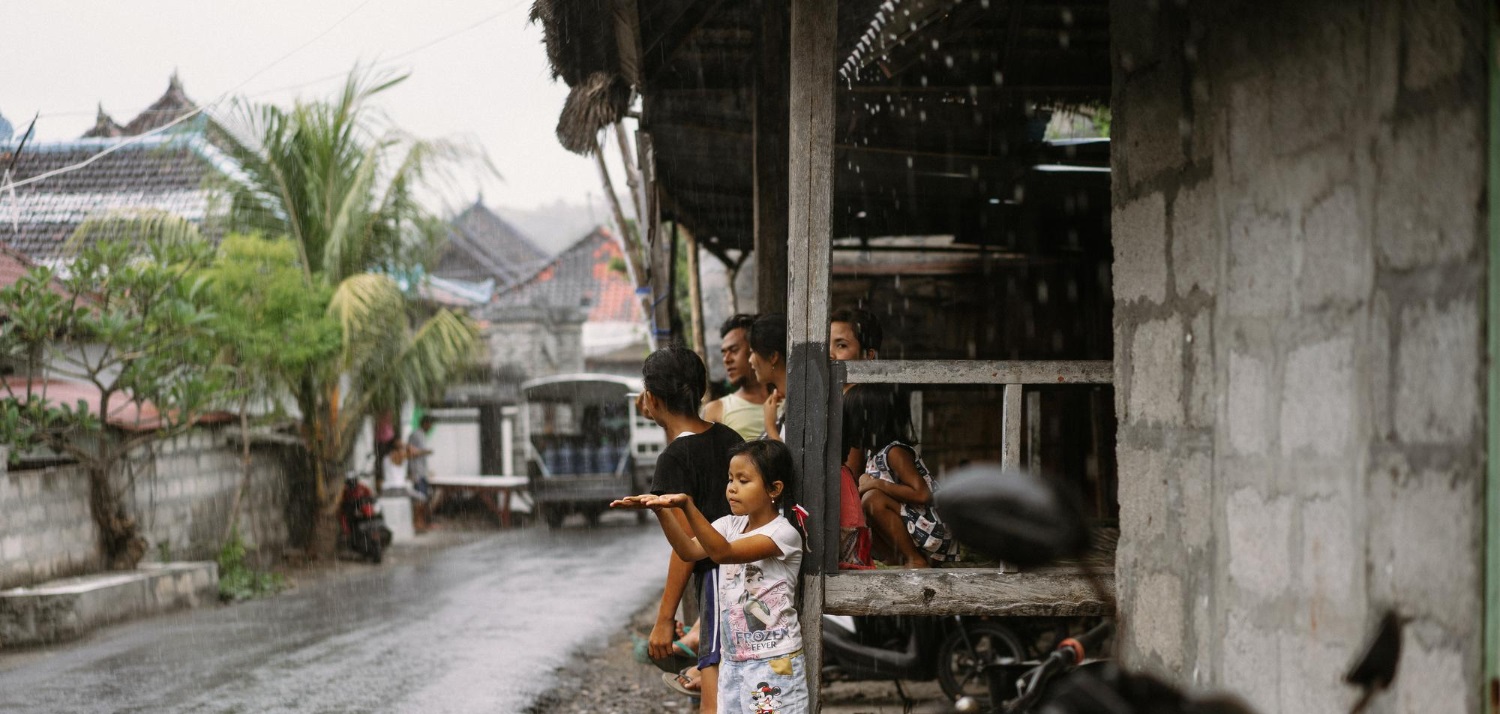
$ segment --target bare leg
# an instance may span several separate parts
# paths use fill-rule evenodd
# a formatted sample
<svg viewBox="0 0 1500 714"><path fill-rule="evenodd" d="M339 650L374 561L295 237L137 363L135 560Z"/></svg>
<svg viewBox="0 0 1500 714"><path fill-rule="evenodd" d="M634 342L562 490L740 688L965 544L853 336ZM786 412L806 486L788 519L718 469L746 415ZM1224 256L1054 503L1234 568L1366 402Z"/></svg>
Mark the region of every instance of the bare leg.
<svg viewBox="0 0 1500 714"><path fill-rule="evenodd" d="M699 670L701 677L700 681L701 701L700 714L717 714L717 681L718 665Z"/></svg>
<svg viewBox="0 0 1500 714"><path fill-rule="evenodd" d="M914 544L901 516L901 504L884 493L872 490L865 493L862 498L862 504L874 530L900 554L904 568L929 568L930 564L927 559Z"/></svg>

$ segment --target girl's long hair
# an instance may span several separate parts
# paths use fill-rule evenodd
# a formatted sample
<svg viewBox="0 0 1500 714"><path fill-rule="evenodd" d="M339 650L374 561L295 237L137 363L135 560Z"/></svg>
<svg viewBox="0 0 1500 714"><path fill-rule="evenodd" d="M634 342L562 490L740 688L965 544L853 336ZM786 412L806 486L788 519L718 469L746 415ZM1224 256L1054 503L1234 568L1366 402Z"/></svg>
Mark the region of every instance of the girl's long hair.
<svg viewBox="0 0 1500 714"><path fill-rule="evenodd" d="M788 447L780 441L765 439L743 442L730 448L728 456L746 455L762 478L764 486L768 489L771 483L780 481L783 485L779 506L782 514L798 531L806 543L806 534L797 512L798 507L796 471L794 460Z"/></svg>
<svg viewBox="0 0 1500 714"><path fill-rule="evenodd" d="M758 439L737 444L729 449L730 459L742 454L748 457L763 480L763 484L768 490L770 484L776 481L782 482L783 486L780 502L781 513L799 534L802 539L805 568L810 555L807 551L807 533L798 512L801 508L796 495L799 490L794 459L788 447L780 441L768 439ZM798 575L794 604L800 616L802 606L804 579Z"/></svg>
<svg viewBox="0 0 1500 714"><path fill-rule="evenodd" d="M842 420L842 454L853 448L862 449L867 455L875 453L894 442L901 442L914 446L914 432L910 404L910 395L898 385L859 384L844 394Z"/></svg>

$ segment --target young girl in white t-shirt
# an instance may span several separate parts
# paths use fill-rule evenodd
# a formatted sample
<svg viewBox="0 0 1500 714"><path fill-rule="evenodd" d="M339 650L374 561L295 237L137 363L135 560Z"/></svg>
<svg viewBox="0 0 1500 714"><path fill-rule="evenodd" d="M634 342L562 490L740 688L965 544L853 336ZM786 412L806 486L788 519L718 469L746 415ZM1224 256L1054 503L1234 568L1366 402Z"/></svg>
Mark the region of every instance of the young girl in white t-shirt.
<svg viewBox="0 0 1500 714"><path fill-rule="evenodd" d="M691 562L707 557L720 564L718 589L723 655L718 674L718 713L799 714L811 711L796 600L805 537L798 527L800 509L790 499L796 473L791 455L784 443L770 440L757 440L733 446L726 494L732 514L709 523L686 494L640 495L613 502L612 507L653 509L676 554ZM676 518L665 517L666 508L683 509L692 531L684 531Z"/></svg>

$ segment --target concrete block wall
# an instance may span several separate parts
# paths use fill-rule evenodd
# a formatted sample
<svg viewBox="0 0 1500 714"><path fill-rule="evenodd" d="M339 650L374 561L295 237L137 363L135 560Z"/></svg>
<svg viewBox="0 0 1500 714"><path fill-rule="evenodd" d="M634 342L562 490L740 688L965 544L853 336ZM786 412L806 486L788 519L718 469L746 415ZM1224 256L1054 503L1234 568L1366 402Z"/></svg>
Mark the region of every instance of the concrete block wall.
<svg viewBox="0 0 1500 714"><path fill-rule="evenodd" d="M171 560L215 560L235 493L243 476L242 453L235 428L198 429L156 446L154 460L136 480L133 498L146 536L153 549L148 559L159 559L162 547ZM276 555L288 545L287 504L289 499L287 464L280 449L251 446L252 474L241 506L238 529L248 548Z"/></svg>
<svg viewBox="0 0 1500 714"><path fill-rule="evenodd" d="M53 578L98 571L103 565L98 550L98 532L89 510L89 488L86 476L72 466L17 471L7 469L8 455L0 448L0 516L0 589L32 584Z"/></svg>
<svg viewBox="0 0 1500 714"><path fill-rule="evenodd" d="M1117 573L1130 660L1199 687L1234 690L1263 712L1346 711L1356 695L1339 681L1383 610L1393 607L1411 618L1398 683L1373 712L1478 712L1483 610L1486 54L1482 4L1474 0L1438 2L1176 2L1117 0L1111 3L1113 87L1113 220L1119 482L1122 527Z"/></svg>
<svg viewBox="0 0 1500 714"><path fill-rule="evenodd" d="M213 560L220 546L227 515L242 472L238 444L231 442L232 429L200 429L157 446L154 455L144 452L133 459L134 487L128 502L149 544L146 561L159 560L163 554L174 560ZM55 578L98 572L104 566L98 550L98 532L90 514L88 477L77 465L32 469L10 469L0 458L0 585L0 589L33 585ZM253 448L254 473L241 510L240 530L248 545L265 554L277 554L288 544L286 463L278 449ZM127 476L120 474L120 484L127 483Z"/></svg>

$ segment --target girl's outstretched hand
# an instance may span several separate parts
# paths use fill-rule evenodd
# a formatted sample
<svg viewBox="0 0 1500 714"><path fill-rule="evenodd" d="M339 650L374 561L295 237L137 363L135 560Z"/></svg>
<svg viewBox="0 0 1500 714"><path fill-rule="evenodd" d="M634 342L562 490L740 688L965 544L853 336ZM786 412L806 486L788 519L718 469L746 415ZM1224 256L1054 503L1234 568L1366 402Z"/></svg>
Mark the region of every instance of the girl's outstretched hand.
<svg viewBox="0 0 1500 714"><path fill-rule="evenodd" d="M630 496L615 500L610 503L611 508L636 510L655 509L652 503L658 497L652 494L640 494L642 495Z"/></svg>
<svg viewBox="0 0 1500 714"><path fill-rule="evenodd" d="M691 503L691 497L684 493L677 493L673 494L664 494L660 496L654 496L650 505L654 508L682 508Z"/></svg>

